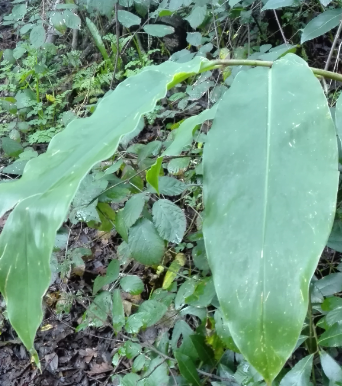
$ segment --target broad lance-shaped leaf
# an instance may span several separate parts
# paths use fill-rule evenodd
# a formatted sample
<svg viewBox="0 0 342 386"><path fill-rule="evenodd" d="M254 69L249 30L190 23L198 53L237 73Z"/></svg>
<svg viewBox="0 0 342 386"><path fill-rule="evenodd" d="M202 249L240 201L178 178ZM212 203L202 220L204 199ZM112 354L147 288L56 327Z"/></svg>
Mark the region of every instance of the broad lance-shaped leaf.
<svg viewBox="0 0 342 386"><path fill-rule="evenodd" d="M103 57L104 60L107 60L109 57L102 39L100 34L96 26L90 19L86 18L86 23L89 30L91 34L98 49Z"/></svg>
<svg viewBox="0 0 342 386"><path fill-rule="evenodd" d="M336 130L338 138L340 145L342 144L342 96L341 93L336 103L335 116L335 120Z"/></svg>
<svg viewBox="0 0 342 386"><path fill-rule="evenodd" d="M328 354L322 350L321 349L320 354L322 368L325 374L329 380L329 386L337 386L341 384L342 382L342 370L340 365Z"/></svg>
<svg viewBox="0 0 342 386"><path fill-rule="evenodd" d="M309 283L329 235L334 216L338 183L336 134L325 96L319 83L303 60L291 53L273 64L272 69L258 68L239 73L231 87L221 101L204 149L204 201L206 214L203 229L207 253L218 297L232 336L240 351L265 379L269 383L274 379L294 349L307 311Z"/></svg>
<svg viewBox="0 0 342 386"><path fill-rule="evenodd" d="M336 8L334 9L330 9L320 14L316 17L311 20L305 27L301 39L301 44L307 41L323 35L328 32L332 29L336 27L340 22L342 13L342 8Z"/></svg>
<svg viewBox="0 0 342 386"><path fill-rule="evenodd" d="M142 116L154 108L157 101L165 96L168 88L185 78L200 71L208 62L199 58L183 64L167 62L159 66L150 67L136 76L129 78L118 86L112 93L101 100L92 116L88 118L73 120L64 131L53 138L46 153L28 162L20 180L0 185L0 217L15 206L7 221L0 238L0 289L6 300L8 317L12 325L27 348L34 354L33 342L36 331L42 319L41 300L49 285L50 275L49 261L57 231L65 219L71 202L83 178L95 164L111 156L115 151L122 136L135 130Z"/></svg>
<svg viewBox="0 0 342 386"><path fill-rule="evenodd" d="M310 381L310 377L312 370L313 359L314 355L312 354L301 359L284 377L280 382L280 386L308 386L312 385Z"/></svg>
<svg viewBox="0 0 342 386"><path fill-rule="evenodd" d="M191 145L193 138L193 132L196 126L202 124L207 120L211 120L215 117L217 109L217 104L210 109L205 110L198 115L189 118L183 121L178 128L174 130L175 134L174 140L171 144L162 154L162 156L176 156L180 154L185 146Z"/></svg>

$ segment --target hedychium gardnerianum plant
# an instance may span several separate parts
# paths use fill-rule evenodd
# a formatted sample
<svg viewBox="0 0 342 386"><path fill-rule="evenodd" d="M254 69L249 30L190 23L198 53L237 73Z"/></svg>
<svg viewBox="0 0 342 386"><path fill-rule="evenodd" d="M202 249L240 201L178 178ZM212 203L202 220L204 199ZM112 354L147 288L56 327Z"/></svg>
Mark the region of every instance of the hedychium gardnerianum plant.
<svg viewBox="0 0 342 386"><path fill-rule="evenodd" d="M339 176L336 131L325 96L316 75L342 80L341 75L308 67L307 63L294 54L288 54L276 62L242 61L210 61L198 57L189 62L181 64L168 61L158 66L147 67L139 74L126 80L102 99L91 117L72 121L65 130L54 137L45 153L27 163L21 179L0 185L0 216L12 209L0 238L0 289L6 300L9 320L23 342L38 363L39 359L34 347L34 337L42 319L41 301L50 281L50 258L56 233L66 218L70 204L82 180L95 164L113 155L122 137L134 131L143 115L154 109L158 100L165 97L167 90L189 77L216 67L239 65L259 66L238 74L231 87L221 98L204 150L204 194L205 216L203 230L207 254L220 304L232 337L240 351L270 385L294 350L307 311L309 284L329 235L334 217ZM150 182L160 172L162 157L180 154L197 123L192 124L176 135L177 146L170 145L148 172ZM133 257L143 263L141 255Z"/></svg>

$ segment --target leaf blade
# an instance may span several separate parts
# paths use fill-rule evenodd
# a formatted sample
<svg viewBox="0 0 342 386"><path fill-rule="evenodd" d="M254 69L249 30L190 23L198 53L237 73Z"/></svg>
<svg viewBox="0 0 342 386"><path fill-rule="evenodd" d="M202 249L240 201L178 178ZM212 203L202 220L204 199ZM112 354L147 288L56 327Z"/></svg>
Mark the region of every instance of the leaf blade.
<svg viewBox="0 0 342 386"><path fill-rule="evenodd" d="M310 386L310 377L312 369L313 359L314 355L312 354L307 356L299 361L284 377L280 382L280 386Z"/></svg>
<svg viewBox="0 0 342 386"><path fill-rule="evenodd" d="M301 44L309 40L313 39L322 35L334 28L339 24L341 17L342 13L342 9L331 9L333 10L328 10L322 13L315 18L310 21L305 27L301 39Z"/></svg>
<svg viewBox="0 0 342 386"><path fill-rule="evenodd" d="M295 347L307 309L309 283L327 239L333 219L337 188L337 157L336 136L326 100L318 83L305 63L294 55L289 54L274 64L271 70L252 70L246 75L240 74L221 102L204 150L204 198L206 214L203 230L205 243L217 293L223 312L227 317L230 332L240 351L269 383L274 379ZM262 161L256 166L247 156L257 148ZM241 222L246 207L253 212L253 221ZM307 206L307 196L313 195L318 198L315 209ZM254 90L259 90L247 102L245 98L247 84ZM288 159L290 165L296 158L296 167L281 168L280 160ZM309 221L304 228L302 223L293 220L299 213ZM223 132L228 115L231 127L229 134ZM306 79L303 94L298 91L298 84ZM317 183L322 177L325 181L324 193ZM246 292L246 283L253 283L253 292ZM236 262L236 251L242 251L240 263ZM274 314L282 314L282 321L275 321ZM225 272L230 272L232 279L228 284ZM322 137L321 124L326 128L326 136ZM280 232L278 226L283 222L292 226L284 226ZM302 171L315 169L315 175ZM254 300L243 301L247 296L252 296ZM228 301L226 293L235 294ZM286 248L291 239L291 249ZM240 331L250 331L244 336ZM264 352L259 349L262 341ZM258 138L252 135L259 131ZM236 165L233 169L225 165ZM310 217L316 211L317 216ZM248 247L244 244L248 238ZM281 291L282 297L276 296ZM314 115L315 125L311 119ZM286 205L287 211L282 210ZM253 133L249 132L253 126Z"/></svg>
<svg viewBox="0 0 342 386"><path fill-rule="evenodd" d="M180 243L184 236L186 228L186 219L184 213L178 206L174 204L170 201L166 199L159 199L153 206L152 211L153 217L153 221L161 237L166 240L173 243Z"/></svg>
<svg viewBox="0 0 342 386"><path fill-rule="evenodd" d="M144 218L142 218L131 228L129 233L128 244L130 248L131 253L134 259L141 263L146 265L150 265L159 264L164 254L164 243L157 232L151 221Z"/></svg>
<svg viewBox="0 0 342 386"><path fill-rule="evenodd" d="M1 258L0 289L6 300L9 319L12 325L29 351L34 350L33 345L34 337L42 319L41 298L48 288L50 280L50 258L54 243L56 233L65 219L71 202L82 180L95 164L110 157L116 149L122 137L134 131L140 121L142 115L153 110L157 101L165 96L168 88L177 82L200 70L203 59L198 58L185 64L169 63L147 68L139 74L120 84L112 93L101 100L92 116L88 118L74 120L60 133L53 138L49 145L47 152L29 161L26 165L21 179L1 185L0 216L14 207L0 236L0 254ZM26 295L26 302L22 303L22 294ZM32 289L27 290L29 281ZM118 107L113 114L113 106ZM17 260L24 264L14 264ZM145 99L138 96L145 94Z"/></svg>

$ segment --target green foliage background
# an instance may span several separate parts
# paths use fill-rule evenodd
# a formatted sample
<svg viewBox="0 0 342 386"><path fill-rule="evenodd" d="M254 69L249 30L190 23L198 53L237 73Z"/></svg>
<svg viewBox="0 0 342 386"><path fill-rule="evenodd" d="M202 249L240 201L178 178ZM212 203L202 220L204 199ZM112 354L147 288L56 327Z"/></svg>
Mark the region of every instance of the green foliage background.
<svg viewBox="0 0 342 386"><path fill-rule="evenodd" d="M5 315L39 367L33 340L43 318L42 299L49 286L51 273L66 281L85 268L94 253L88 245L69 249L70 240L64 226L77 229L81 226L94 230L99 238L108 237L115 242L105 273L94 278L91 292L63 293L54 308L58 314L66 314L80 300L90 302L76 330L109 327L124 341L113 355L111 380L123 385L271 385L337 385L342 382L340 359L342 340L342 269L340 264L342 249L338 149L342 128L340 88L342 77L338 74L342 9L339 1L301 2L290 0L270 0L262 2L223 0L71 0L46 2L14 0L2 18L2 27L16 32L17 40L1 50L0 76L1 154L0 212L6 221L0 237L0 290L6 301ZM162 331L152 345L141 339L141 332L154 326ZM153 280L129 272L135 261L143 265ZM127 312L123 297L128 294L139 301ZM130 361L132 370L115 376L122 361ZM317 55L318 47L325 47L324 55ZM326 77L319 83L315 75Z"/></svg>

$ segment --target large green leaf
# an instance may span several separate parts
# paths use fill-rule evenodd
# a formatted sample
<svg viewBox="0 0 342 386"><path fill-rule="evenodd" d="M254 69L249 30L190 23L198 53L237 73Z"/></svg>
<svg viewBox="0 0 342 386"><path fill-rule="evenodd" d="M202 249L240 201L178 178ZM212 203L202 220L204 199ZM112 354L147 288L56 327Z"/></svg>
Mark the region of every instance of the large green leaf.
<svg viewBox="0 0 342 386"><path fill-rule="evenodd" d="M189 118L183 121L178 128L179 129L174 130L174 140L170 145L162 154L162 156L176 156L180 154L185 146L191 145L193 138L193 132L197 125L203 124L205 121L214 119L217 109L217 105L215 105L210 109L205 110L198 115Z"/></svg>
<svg viewBox="0 0 342 386"><path fill-rule="evenodd" d="M327 347L337 347L342 345L342 325L338 323L335 323L335 324L323 333L319 339L318 343L322 346Z"/></svg>
<svg viewBox="0 0 342 386"><path fill-rule="evenodd" d="M340 365L328 354L322 350L321 349L320 353L322 369L329 380L329 386L336 386L341 385L342 381L342 370Z"/></svg>
<svg viewBox="0 0 342 386"><path fill-rule="evenodd" d="M139 25L141 22L141 18L137 16L130 12L123 10L119 10L118 13L118 19L121 24L127 28L129 28L134 25Z"/></svg>
<svg viewBox="0 0 342 386"><path fill-rule="evenodd" d="M123 217L126 227L129 228L137 221L140 216L145 204L147 196L143 193L139 193L131 197L127 202L123 211Z"/></svg>
<svg viewBox="0 0 342 386"><path fill-rule="evenodd" d="M176 359L178 363L179 369L181 373L184 377L189 383L191 385L201 386L202 384L199 377L195 366L191 358L176 350L174 354Z"/></svg>
<svg viewBox="0 0 342 386"><path fill-rule="evenodd" d="M95 11L97 11L101 14L110 17L111 14L114 8L114 6L117 1L118 0L81 0L77 3L84 5L83 6L87 7L88 12L91 13Z"/></svg>
<svg viewBox="0 0 342 386"><path fill-rule="evenodd" d="M150 35L152 36L159 37L163 37L170 34L173 34L175 31L173 27L164 25L156 24L149 24L144 27L144 31Z"/></svg>
<svg viewBox="0 0 342 386"><path fill-rule="evenodd" d="M335 116L336 131L341 145L342 141L342 96L341 93L336 103Z"/></svg>
<svg viewBox="0 0 342 386"><path fill-rule="evenodd" d="M80 29L81 25L81 21L80 17L71 11L67 9L62 14L65 21L66 26L72 29Z"/></svg>
<svg viewBox="0 0 342 386"><path fill-rule="evenodd" d="M158 356L157 358L153 359L150 363L149 367L142 377L147 377L144 382L139 382L135 385L140 386L163 386L170 385L168 373L170 372L168 365L162 357Z"/></svg>
<svg viewBox="0 0 342 386"><path fill-rule="evenodd" d="M181 194L182 193L187 189L187 185L181 181L175 178L167 176L161 176L163 177L159 177L159 188L160 194L172 196L176 196Z"/></svg>
<svg viewBox="0 0 342 386"><path fill-rule="evenodd" d="M308 305L308 290L310 281L329 235L334 216L338 181L336 136L334 126L324 94L319 83L303 60L291 53L273 64L272 69L258 68L239 73L230 89L224 96L220 104L204 150L204 200L206 213L203 229L208 258L213 274L217 295L234 341L244 356L263 376L268 383L274 379L294 349L302 327Z"/></svg>
<svg viewBox="0 0 342 386"><path fill-rule="evenodd" d="M190 32L187 33L187 37L186 39L188 43L196 47L200 46L202 41L202 34L199 32L188 33Z"/></svg>
<svg viewBox="0 0 342 386"><path fill-rule="evenodd" d="M169 242L177 244L181 242L185 233L186 229L186 218L184 213L177 205L170 201L166 199L159 199L153 206L152 211L153 217L153 221L161 237Z"/></svg>
<svg viewBox="0 0 342 386"><path fill-rule="evenodd" d="M11 157L16 157L21 153L24 151L24 150L21 144L17 142L12 139L7 137L3 137L2 140L2 147L5 154Z"/></svg>
<svg viewBox="0 0 342 386"><path fill-rule="evenodd" d="M342 8L337 8L335 9L331 9L324 12L320 14L309 22L305 27L301 39L301 44L307 41L315 38L324 34L334 28L340 23L342 12Z"/></svg>
<svg viewBox="0 0 342 386"><path fill-rule="evenodd" d="M144 284L141 279L137 276L133 275L127 275L120 280L120 284L123 290L133 295L137 295L143 292L144 288Z"/></svg>
<svg viewBox="0 0 342 386"><path fill-rule="evenodd" d="M41 299L48 287L50 279L50 268L49 261L57 231L67 216L69 206L83 178L95 164L111 156L115 151L122 137L135 130L142 116L154 108L157 101L165 96L167 91L172 85L201 70L203 59L197 58L190 62L182 64L167 62L159 66L149 68L139 74L124 81L111 93L100 101L93 115L88 118L74 120L59 134L52 139L46 153L29 161L25 167L23 177L19 180L0 185L0 217L7 211L15 207L8 219L0 237L0 289L6 300L8 317L12 325L27 348L34 354L33 342L36 331L42 319Z"/></svg>
<svg viewBox="0 0 342 386"><path fill-rule="evenodd" d="M107 271L105 276L97 276L95 279L93 287L93 295L94 295L104 286L111 283L117 279L119 275L120 271L120 265L118 260L112 260L108 266Z"/></svg>
<svg viewBox="0 0 342 386"><path fill-rule="evenodd" d="M36 25L36 26L32 28L30 35L30 41L32 45L36 48L38 48L42 46L44 44L46 37L45 29L44 29L43 25Z"/></svg>
<svg viewBox="0 0 342 386"><path fill-rule="evenodd" d="M299 5L299 1L297 0L270 0L263 6L262 11L263 11L271 9L273 10L278 9L284 7L295 6Z"/></svg>
<svg viewBox="0 0 342 386"><path fill-rule="evenodd" d="M116 333L120 332L125 323L125 319L124 312L123 304L121 296L121 293L119 289L115 289L113 292L113 296L112 301L113 305L112 306L112 310L113 328L115 332Z"/></svg>
<svg viewBox="0 0 342 386"><path fill-rule="evenodd" d="M88 18L86 18L86 24L91 34L98 49L103 57L104 60L107 60L109 57L107 53L106 49L100 34L95 24Z"/></svg>
<svg viewBox="0 0 342 386"><path fill-rule="evenodd" d="M129 233L128 244L133 258L143 264L148 265L154 265L160 263L164 254L165 250L163 239L160 237L152 222L144 218L138 220L135 225L131 228Z"/></svg>
<svg viewBox="0 0 342 386"><path fill-rule="evenodd" d="M333 227L328 240L327 245L328 247L333 249L339 252L342 252L342 221L337 219L334 223ZM336 120L336 125L338 131L339 129L338 122ZM342 137L339 136L339 138L342 138ZM341 99L340 97L339 100ZM336 116L337 118L337 113ZM342 135L342 130L341 132ZM342 125L341 128L342 129Z"/></svg>
<svg viewBox="0 0 342 386"><path fill-rule="evenodd" d="M185 18L189 23L191 27L195 29L196 28L201 25L205 18L207 10L206 6L195 6L192 10L189 16Z"/></svg>
<svg viewBox="0 0 342 386"><path fill-rule="evenodd" d="M310 381L310 377L312 369L313 359L313 355L308 355L299 361L284 377L280 382L280 386L308 386L312 385Z"/></svg>

